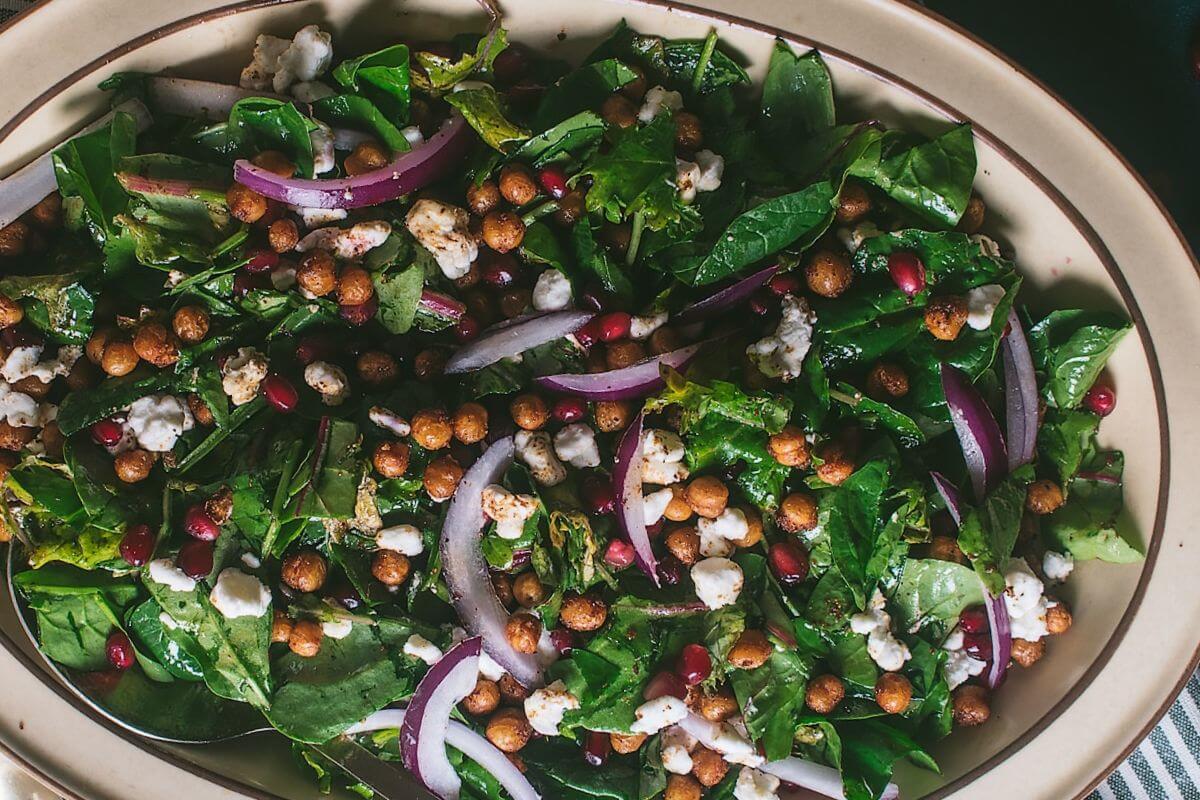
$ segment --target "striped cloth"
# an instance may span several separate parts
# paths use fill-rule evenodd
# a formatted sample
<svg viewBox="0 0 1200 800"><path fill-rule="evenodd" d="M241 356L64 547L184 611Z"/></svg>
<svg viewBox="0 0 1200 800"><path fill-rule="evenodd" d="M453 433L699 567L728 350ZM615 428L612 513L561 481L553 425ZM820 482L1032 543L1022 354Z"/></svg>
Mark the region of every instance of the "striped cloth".
<svg viewBox="0 0 1200 800"><path fill-rule="evenodd" d="M1200 800L1200 672L1192 677L1183 693L1160 724L1117 771L1115 771L1087 800ZM32 4L34 0L0 0L0 22Z"/></svg>

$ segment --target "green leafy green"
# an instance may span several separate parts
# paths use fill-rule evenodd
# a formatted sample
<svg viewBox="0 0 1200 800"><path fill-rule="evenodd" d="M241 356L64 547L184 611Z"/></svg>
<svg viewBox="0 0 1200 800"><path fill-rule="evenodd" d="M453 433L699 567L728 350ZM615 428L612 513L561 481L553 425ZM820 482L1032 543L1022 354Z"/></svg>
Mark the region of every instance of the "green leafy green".
<svg viewBox="0 0 1200 800"><path fill-rule="evenodd" d="M766 135L775 142L796 141L796 137L807 136L834 125L835 117L832 81L829 71L819 53L814 50L797 57L786 42L777 38L763 83L761 106L762 122Z"/></svg>
<svg viewBox="0 0 1200 800"><path fill-rule="evenodd" d="M406 45L400 44L341 62L332 72L333 79L349 92L362 94L385 112L389 121L395 123L406 122L411 95L409 64L409 50Z"/></svg>
<svg viewBox="0 0 1200 800"><path fill-rule="evenodd" d="M598 108L611 93L634 80L638 76L631 68L617 59L613 58L588 64L571 72L549 88L541 100L531 123L532 127L537 130L552 129L569 118L574 118L591 109Z"/></svg>
<svg viewBox="0 0 1200 800"><path fill-rule="evenodd" d="M676 171L674 149L675 128L671 116L663 112L646 125L628 128L615 133L613 146L609 151L597 153L585 163L580 175L590 176L593 182L586 196L586 206L589 211L603 214L610 222L617 222L636 214L642 215L646 226L653 230L660 229L680 217L674 181Z"/></svg>
<svg viewBox="0 0 1200 800"><path fill-rule="evenodd" d="M530 138L529 131L509 121L500 105L499 95L490 85L453 92L446 96L446 101L461 112L464 118L488 145L503 153L513 151L517 144Z"/></svg>
<svg viewBox="0 0 1200 800"><path fill-rule="evenodd" d="M92 317L95 306L95 296L82 282L88 277L87 273L79 271L59 274L30 276L6 275L0 278L0 293L14 300L23 300L27 319L58 342L73 344L85 344L93 330Z"/></svg>
<svg viewBox="0 0 1200 800"><path fill-rule="evenodd" d="M604 121L599 115L590 110L582 110L523 142L512 154L513 159L537 168L560 159L578 155L600 140L606 128Z"/></svg>
<svg viewBox="0 0 1200 800"><path fill-rule="evenodd" d="M507 47L507 32L499 27L479 39L473 50L465 53L460 58L454 59L430 52L418 50L411 54L422 70L412 71L410 77L415 86L437 93L443 93L474 73L490 71L494 58Z"/></svg>
<svg viewBox="0 0 1200 800"><path fill-rule="evenodd" d="M970 559L976 572L991 593L996 594L1004 591L1004 567L1013 551L1019 531L1026 498L1026 486L1032 476L1032 470L1027 466L1015 471L987 495L978 508L966 507L961 521L958 542L960 548Z"/></svg>
<svg viewBox="0 0 1200 800"><path fill-rule="evenodd" d="M406 333L411 329L415 319L425 279L424 269L418 264L413 264L398 272L382 273L375 273L372 278L379 305L377 319L390 333L398 335Z"/></svg>
<svg viewBox="0 0 1200 800"><path fill-rule="evenodd" d="M366 97L352 94L339 94L321 98L313 103L314 115L331 126L352 128L374 134L394 153L402 153L410 150L411 146L399 127L381 111L375 103Z"/></svg>
<svg viewBox="0 0 1200 800"><path fill-rule="evenodd" d="M905 561L899 581L890 596L898 613L897 626L900 630L913 631L932 625L936 636L947 634L957 623L960 613L966 608L982 604L984 600L983 587L977 575L971 568L954 562L934 559L909 559Z"/></svg>
<svg viewBox="0 0 1200 800"><path fill-rule="evenodd" d="M230 113L228 130L242 148L253 148L259 150L279 150L291 159L302 177L314 177L314 154L310 134L315 126L290 102L269 98L246 98L235 103Z"/></svg>
<svg viewBox="0 0 1200 800"><path fill-rule="evenodd" d="M1046 374L1043 393L1048 401L1061 408L1074 408L1080 404L1118 344L1131 327L1129 321L1113 313L1077 310L1059 310L1051 313L1029 330L1031 349L1036 360L1035 364Z"/></svg>
<svg viewBox="0 0 1200 800"><path fill-rule="evenodd" d="M1042 528L1042 535L1049 548L1069 553L1078 560L1098 559L1114 563L1135 563L1144 559L1143 553L1116 530L1116 519L1123 506L1121 475L1125 463L1120 452L1096 453L1067 486L1068 498L1066 504L1045 519Z"/></svg>
<svg viewBox="0 0 1200 800"><path fill-rule="evenodd" d="M762 743L765 757L770 761L785 758L791 754L794 735L799 725L799 715L804 711L804 687L811 672L811 665L795 652L775 648L765 664L753 670L736 670L730 673L730 683L743 710L745 723L751 736Z"/></svg>

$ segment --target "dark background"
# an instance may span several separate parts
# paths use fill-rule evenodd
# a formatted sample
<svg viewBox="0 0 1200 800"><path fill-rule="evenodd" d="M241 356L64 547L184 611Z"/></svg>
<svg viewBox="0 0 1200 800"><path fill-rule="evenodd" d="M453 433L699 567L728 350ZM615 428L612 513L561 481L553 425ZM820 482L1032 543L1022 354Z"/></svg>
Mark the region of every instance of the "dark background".
<svg viewBox="0 0 1200 800"><path fill-rule="evenodd" d="M1192 46L1200 29L1200 0L926 0L925 5L992 44L1043 81L1083 114L1133 163L1171 210L1195 250L1200 250L1200 87Z"/></svg>

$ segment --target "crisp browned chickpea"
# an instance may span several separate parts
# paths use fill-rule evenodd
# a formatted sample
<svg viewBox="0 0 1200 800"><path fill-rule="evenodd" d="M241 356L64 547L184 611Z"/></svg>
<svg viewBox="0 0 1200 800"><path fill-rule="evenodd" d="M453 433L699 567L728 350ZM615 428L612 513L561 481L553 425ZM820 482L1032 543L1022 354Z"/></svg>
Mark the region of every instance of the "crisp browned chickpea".
<svg viewBox="0 0 1200 800"><path fill-rule="evenodd" d="M296 276L298 285L307 292L318 297L322 297L332 293L337 285L336 265L332 257L328 252L321 250L313 250L306 255L302 261Z"/></svg>
<svg viewBox="0 0 1200 800"><path fill-rule="evenodd" d="M161 368L173 365L178 359L179 342L176 336L160 323L156 322L148 322L138 327L133 340L133 347L138 357L155 366Z"/></svg>
<svg viewBox="0 0 1200 800"><path fill-rule="evenodd" d="M233 506L233 494L229 487L223 486L205 500L204 507L206 512L219 526L228 522L232 514Z"/></svg>
<svg viewBox="0 0 1200 800"><path fill-rule="evenodd" d="M535 654L542 629L541 621L532 615L524 612L519 612L512 615L507 622L505 631L506 637L511 646L518 652L528 654Z"/></svg>
<svg viewBox="0 0 1200 800"><path fill-rule="evenodd" d="M372 558L371 571L373 576L387 587L401 586L408 578L411 568L408 557L401 553L391 550L378 550Z"/></svg>
<svg viewBox="0 0 1200 800"><path fill-rule="evenodd" d="M104 350L101 366L105 373L111 376L121 376L129 373L138 365L139 357L133 343L126 341L113 341L108 343Z"/></svg>
<svg viewBox="0 0 1200 800"><path fill-rule="evenodd" d="M664 512L664 517L668 520L674 522L684 522L691 518L694 512L686 499L686 495L685 491L681 486L676 485L671 487L672 497Z"/></svg>
<svg viewBox="0 0 1200 800"><path fill-rule="evenodd" d="M740 669L754 669L765 663L770 656L773 648L763 631L749 629L742 632L728 654L728 661L734 667Z"/></svg>
<svg viewBox="0 0 1200 800"><path fill-rule="evenodd" d="M965 727L973 727L984 723L990 718L990 710L988 692L984 687L976 685L965 685L956 689L953 694L953 717L955 724Z"/></svg>
<svg viewBox="0 0 1200 800"><path fill-rule="evenodd" d="M809 681L806 691L805 700L807 706L816 713L823 714L830 714L841 702L845 696L845 688L840 678L831 674L821 674Z"/></svg>
<svg viewBox="0 0 1200 800"><path fill-rule="evenodd" d="M387 441L378 444L373 451L372 462L376 471L385 478L399 478L406 473L409 465L411 449L407 442Z"/></svg>
<svg viewBox="0 0 1200 800"><path fill-rule="evenodd" d="M554 212L552 216L557 225L564 227L573 226L582 216L584 212L584 194L582 190L573 189L557 202L558 207Z"/></svg>
<svg viewBox="0 0 1200 800"><path fill-rule="evenodd" d="M525 226L520 216L512 212L495 210L484 216L482 223L482 235L485 243L493 250L499 253L507 253L514 250L520 246L525 234Z"/></svg>
<svg viewBox="0 0 1200 800"><path fill-rule="evenodd" d="M109 341L116 334L113 328L97 328L90 337L85 345L84 351L89 361L98 366L102 363L104 351Z"/></svg>
<svg viewBox="0 0 1200 800"><path fill-rule="evenodd" d="M445 411L439 408L429 408L420 410L413 415L411 422L411 435L413 440L424 449L431 450L436 450L444 448L449 445L453 432L450 421Z"/></svg>
<svg viewBox="0 0 1200 800"><path fill-rule="evenodd" d="M901 714L907 709L912 699L913 688L909 680L902 674L891 672L881 674L877 680L874 689L877 705L886 712L890 714Z"/></svg>
<svg viewBox="0 0 1200 800"><path fill-rule="evenodd" d="M497 597L503 606L508 609L512 609L515 604L511 579L506 573L495 573L492 577L492 584Z"/></svg>
<svg viewBox="0 0 1200 800"><path fill-rule="evenodd" d="M931 538L929 545L929 558L962 564L967 561L954 536L936 535Z"/></svg>
<svg viewBox="0 0 1200 800"><path fill-rule="evenodd" d="M390 163L390 156L387 150L378 143L371 141L364 141L355 147L353 151L347 157L344 162L344 168L347 175L351 176L363 174L383 167Z"/></svg>
<svg viewBox="0 0 1200 800"><path fill-rule="evenodd" d="M149 476L155 459L149 452L139 449L133 449L118 454L114 460L114 469L118 478L125 483L134 483L142 481Z"/></svg>
<svg viewBox="0 0 1200 800"><path fill-rule="evenodd" d="M26 252L29 241L33 235L30 228L25 222L18 220L0 229L0 257L16 257L22 255Z"/></svg>
<svg viewBox="0 0 1200 800"><path fill-rule="evenodd" d="M675 144L678 149L685 152L692 152L700 148L703 143L703 126L699 117L689 112L680 110L674 113L675 133Z"/></svg>
<svg viewBox="0 0 1200 800"><path fill-rule="evenodd" d="M603 103L601 109L601 116L607 124L621 128L628 128L634 126L637 121L637 113L638 109L634 102L619 92L608 97Z"/></svg>
<svg viewBox="0 0 1200 800"><path fill-rule="evenodd" d="M699 782L690 775L669 774L666 789L663 796L663 800L700 800L703 791Z"/></svg>
<svg viewBox="0 0 1200 800"><path fill-rule="evenodd" d="M622 369L632 365L644 359L646 355L643 345L639 342L631 340L623 340L608 344L605 349L606 366L611 370Z"/></svg>
<svg viewBox="0 0 1200 800"><path fill-rule="evenodd" d="M870 212L872 205L869 194L862 185L854 181L846 181L842 189L836 214L836 221L842 224L853 224Z"/></svg>
<svg viewBox="0 0 1200 800"><path fill-rule="evenodd" d="M500 295L498 304L501 313L505 318L510 319L521 315L529 308L533 294L529 288L515 288L505 291Z"/></svg>
<svg viewBox="0 0 1200 800"><path fill-rule="evenodd" d="M369 273L361 267L355 266L347 266L341 273L338 279L337 290L338 302L342 305L361 305L368 302L374 294L374 287Z"/></svg>
<svg viewBox="0 0 1200 800"><path fill-rule="evenodd" d="M743 513L747 526L747 532L743 537L731 541L737 546L743 548L752 547L757 544L763 539L764 529L761 515L758 510L747 505L743 505L738 507Z"/></svg>
<svg viewBox="0 0 1200 800"><path fill-rule="evenodd" d="M666 535L665 545L670 553L686 566L693 566L699 558L699 549L700 541L699 536L695 528L690 526L686 526L673 529Z"/></svg>
<svg viewBox="0 0 1200 800"><path fill-rule="evenodd" d="M278 253L284 253L293 250L298 243L300 238L297 225L292 219L282 218L271 223L268 229L268 241L272 249Z"/></svg>
<svg viewBox="0 0 1200 800"><path fill-rule="evenodd" d="M523 711L515 708L505 708L496 712L488 722L485 732L487 739L500 750L507 753L514 753L522 749L528 742L532 734L532 728L525 716Z"/></svg>
<svg viewBox="0 0 1200 800"><path fill-rule="evenodd" d="M563 598L560 610L560 620L564 626L574 631L590 632L598 629L603 626L607 618L608 610L607 605L597 597L589 595L569 594Z"/></svg>
<svg viewBox="0 0 1200 800"><path fill-rule="evenodd" d="M637 751L648 738L647 734L642 733L626 734L613 732L609 734L611 749L618 754L629 754Z"/></svg>
<svg viewBox="0 0 1200 800"><path fill-rule="evenodd" d="M972 234L977 233L983 225L986 211L985 203L978 194L972 193L957 228L961 233Z"/></svg>
<svg viewBox="0 0 1200 800"><path fill-rule="evenodd" d="M499 191L503 198L515 206L522 206L532 201L538 195L538 186L530 169L523 164L511 163L502 168L499 177Z"/></svg>
<svg viewBox="0 0 1200 800"><path fill-rule="evenodd" d="M660 355L678 349L684 345L681 335L673 328L664 325L653 332L648 339L649 350L652 355Z"/></svg>
<svg viewBox="0 0 1200 800"><path fill-rule="evenodd" d="M738 714L740 710L736 699L728 687L723 687L714 693L700 693L695 702L697 713L710 722L723 722Z"/></svg>
<svg viewBox="0 0 1200 800"><path fill-rule="evenodd" d="M482 217L498 207L501 201L501 193L496 183L490 180L486 180L478 184L473 183L468 186L466 192L467 207L475 214Z"/></svg>
<svg viewBox="0 0 1200 800"><path fill-rule="evenodd" d="M809 466L811 458L809 445L803 430L795 425L787 425L779 432L770 436L768 443L768 449L772 457L781 465L793 468L805 468Z"/></svg>
<svg viewBox="0 0 1200 800"><path fill-rule="evenodd" d="M51 383L44 383L36 376L31 375L17 381L12 384L12 388L16 391L38 400L42 400L49 394L51 387Z"/></svg>
<svg viewBox="0 0 1200 800"><path fill-rule="evenodd" d="M374 350L369 350L362 353L357 360L356 367L359 377L368 385L377 387L385 385L395 380L399 373L399 367L394 357L384 351Z"/></svg>
<svg viewBox="0 0 1200 800"><path fill-rule="evenodd" d="M434 501L448 500L454 493L463 475L463 469L453 457L446 455L433 460L426 468L423 475L423 482L425 490Z"/></svg>
<svg viewBox="0 0 1200 800"><path fill-rule="evenodd" d="M833 485L839 485L852 475L856 467L850 448L844 442L837 440L831 440L824 443L818 448L817 455L822 461L816 468L817 476L826 483Z"/></svg>
<svg viewBox="0 0 1200 800"><path fill-rule="evenodd" d="M924 320L926 328L935 338L944 341L952 341L957 338L966 322L968 315L968 305L965 297L952 295L931 298L924 312Z"/></svg>
<svg viewBox="0 0 1200 800"><path fill-rule="evenodd" d="M287 641L290 650L298 656L308 658L316 656L320 652L323 635L322 626L318 622L308 619L301 619L294 622Z"/></svg>
<svg viewBox="0 0 1200 800"><path fill-rule="evenodd" d="M293 630L294 624L292 619L280 609L276 608L273 611L271 634L270 642L275 643L285 643L289 641Z"/></svg>
<svg viewBox="0 0 1200 800"><path fill-rule="evenodd" d="M214 424L215 421L211 411L201 397L194 393L190 393L187 398L189 409L195 419L201 426L208 427Z"/></svg>
<svg viewBox="0 0 1200 800"><path fill-rule="evenodd" d="M644 96L648 88L647 78L643 69L635 65L630 64L629 66L637 76L633 80L621 87L620 92L634 101L640 101Z"/></svg>
<svg viewBox="0 0 1200 800"><path fill-rule="evenodd" d="M316 592L325 584L328 570L327 560L319 553L313 550L302 550L290 554L284 558L281 567L281 580L290 587L300 592Z"/></svg>
<svg viewBox="0 0 1200 800"><path fill-rule="evenodd" d="M836 298L846 291L853 279L853 272L849 260L843 253L827 249L819 249L810 256L804 270L807 286L811 292L825 298Z"/></svg>
<svg viewBox="0 0 1200 800"><path fill-rule="evenodd" d="M172 328L178 339L187 344L197 344L205 338L209 329L209 316L206 310L198 306L188 305L178 309L172 317Z"/></svg>
<svg viewBox="0 0 1200 800"><path fill-rule="evenodd" d="M1058 484L1051 480L1041 479L1028 485L1025 505L1030 512L1039 516L1050 514L1059 509L1065 502L1064 493Z"/></svg>
<svg viewBox="0 0 1200 800"><path fill-rule="evenodd" d="M41 439L45 454L50 459L56 461L61 461L63 456L63 450L65 443L65 438L61 430L57 421L49 421L44 426L41 433Z"/></svg>
<svg viewBox="0 0 1200 800"><path fill-rule="evenodd" d="M599 401L594 404L594 416L597 427L601 432L613 432L623 430L628 427L633 417L633 409L629 401L617 400L619 401Z"/></svg>
<svg viewBox="0 0 1200 800"><path fill-rule="evenodd" d="M291 178L296 173L296 165L282 152L275 150L265 150L254 155L251 162L257 166L272 173L285 178Z"/></svg>
<svg viewBox="0 0 1200 800"><path fill-rule="evenodd" d="M818 525L818 504L814 497L806 492L797 492L788 495L784 498L776 515L776 523L783 530L790 533L797 533L811 530Z"/></svg>
<svg viewBox="0 0 1200 800"><path fill-rule="evenodd" d="M267 198L255 191L239 183L233 183L226 193L226 199L231 215L243 223L254 223L258 221L267 213L268 207Z"/></svg>
<svg viewBox="0 0 1200 800"><path fill-rule="evenodd" d="M526 608L532 608L543 602L546 597L545 587L535 572L530 571L517 576L513 582L513 597L522 606Z"/></svg>
<svg viewBox="0 0 1200 800"><path fill-rule="evenodd" d="M693 767L692 773L702 786L710 788L721 782L725 777L729 768L729 764L721 754L702 745L698 745L691 755Z"/></svg>
<svg viewBox="0 0 1200 800"><path fill-rule="evenodd" d="M685 491L685 500L697 515L711 519L720 516L727 506L729 498L729 490L719 479L713 476L702 476L692 480L688 485Z"/></svg>
<svg viewBox="0 0 1200 800"><path fill-rule="evenodd" d="M550 412L544 400L538 395L529 393L519 395L512 400L509 407L513 421L524 430L539 430L547 424L550 418Z"/></svg>
<svg viewBox="0 0 1200 800"><path fill-rule="evenodd" d="M62 221L62 198L58 192L52 192L36 204L30 212L30 217L34 223L44 229L55 229Z"/></svg>
<svg viewBox="0 0 1200 800"><path fill-rule="evenodd" d="M498 708L500 701L500 691L496 682L480 677L471 693L464 698L462 702L463 709L470 715L479 716L490 714Z"/></svg>
<svg viewBox="0 0 1200 800"><path fill-rule="evenodd" d="M468 402L459 407L454 415L452 423L454 438L464 444L474 444L484 439L488 432L488 413L485 407L478 403Z"/></svg>
<svg viewBox="0 0 1200 800"><path fill-rule="evenodd" d="M4 295L0 295L0 328L8 328L21 322L24 317L23 307L14 300Z"/></svg>
<svg viewBox="0 0 1200 800"><path fill-rule="evenodd" d="M523 702L530 694L529 690L521 684L509 674L505 673L497 683L499 687L502 699L505 703L518 704Z"/></svg>
<svg viewBox="0 0 1200 800"><path fill-rule="evenodd" d="M0 420L0 449L14 451L19 451L35 438L37 431L35 427L13 426L6 421Z"/></svg>
<svg viewBox="0 0 1200 800"><path fill-rule="evenodd" d="M1014 662L1021 666L1026 668L1030 667L1043 657L1045 650L1044 640L1032 641L1017 638L1012 640L1011 651L1011 657Z"/></svg>
<svg viewBox="0 0 1200 800"><path fill-rule="evenodd" d="M480 283L482 275L478 259L470 263L467 273L453 280L455 287L461 290L471 289Z"/></svg>
<svg viewBox="0 0 1200 800"><path fill-rule="evenodd" d="M1070 611L1062 601L1055 601L1054 605L1049 606L1046 612L1046 626L1049 633L1053 635L1057 635L1065 633L1072 625L1073 619Z"/></svg>
<svg viewBox="0 0 1200 800"><path fill-rule="evenodd" d="M879 362L870 371L866 380L866 393L871 397L882 401L905 396L909 390L909 379L904 369L898 365L883 362Z"/></svg>
<svg viewBox="0 0 1200 800"><path fill-rule="evenodd" d="M427 349L419 352L415 358L413 364L414 375L420 380L424 381L429 380L441 374L447 358L446 352L439 349Z"/></svg>

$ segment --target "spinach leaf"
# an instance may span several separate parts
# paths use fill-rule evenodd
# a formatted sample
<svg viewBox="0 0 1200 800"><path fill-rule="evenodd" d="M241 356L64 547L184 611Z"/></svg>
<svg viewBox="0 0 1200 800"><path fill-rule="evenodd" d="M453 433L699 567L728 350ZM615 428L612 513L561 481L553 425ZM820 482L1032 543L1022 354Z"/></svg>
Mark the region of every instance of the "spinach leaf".
<svg viewBox="0 0 1200 800"><path fill-rule="evenodd" d="M536 221L527 226L521 248L521 255L528 263L545 265L558 270L570 279L577 277L574 263L554 231L542 221Z"/></svg>
<svg viewBox="0 0 1200 800"><path fill-rule="evenodd" d="M672 78L685 85L693 87L696 94L706 94L722 88L751 83L749 77L743 68L718 48L718 39L715 30L704 40L669 40L664 43L664 56L667 68ZM700 69L700 80L696 81L696 71Z"/></svg>
<svg viewBox="0 0 1200 800"><path fill-rule="evenodd" d="M1144 558L1143 554L1116 530L1116 519L1123 506L1122 488L1123 456L1120 452L1097 453L1067 486L1068 496L1067 503L1045 519L1042 528L1042 536L1048 548L1069 553L1078 560L1098 559L1114 563L1136 563Z"/></svg>
<svg viewBox="0 0 1200 800"><path fill-rule="evenodd" d="M613 92L634 80L638 75L629 67L614 57L585 65L569 73L546 91L531 122L534 129L543 131L584 113L590 113L588 109L597 108Z"/></svg>
<svg viewBox="0 0 1200 800"><path fill-rule="evenodd" d="M187 681L203 681L203 675L201 664L175 641L171 639L160 617L163 609L152 599L147 599L130 610L126 616L126 625L133 640L168 671L173 677Z"/></svg>
<svg viewBox="0 0 1200 800"><path fill-rule="evenodd" d="M578 747L560 739L544 738L532 742L522 750L522 757L529 769L529 776L544 797L560 800L628 800L639 796L640 771L630 764L613 761L600 770L590 766L578 754Z"/></svg>
<svg viewBox="0 0 1200 800"><path fill-rule="evenodd" d="M529 131L509 121L500 105L499 95L490 85L477 88L465 89L448 94L445 99L450 105L458 109L469 124L489 146L503 153L512 152L518 144L530 138Z"/></svg>
<svg viewBox="0 0 1200 800"><path fill-rule="evenodd" d="M897 612L897 626L899 630L912 631L932 627L934 636L940 639L956 625L961 611L968 607L982 604L984 599L983 587L976 573L969 567L953 562L935 559L906 559L896 588L891 593L891 599Z"/></svg>
<svg viewBox="0 0 1200 800"><path fill-rule="evenodd" d="M676 172L674 150L675 127L669 114L663 113L647 124L616 132L611 150L593 155L585 164L580 174L590 176L593 183L585 198L588 211L602 213L610 222L619 222L626 217L641 214L648 229L659 230L680 217L674 182Z"/></svg>
<svg viewBox="0 0 1200 800"><path fill-rule="evenodd" d="M301 177L314 177L314 156L310 133L316 127L290 102L269 98L246 98L235 103L230 113L228 129L241 149L280 150L294 162Z"/></svg>
<svg viewBox="0 0 1200 800"><path fill-rule="evenodd" d="M409 63L409 51L406 45L400 44L341 62L332 72L333 79L349 92L361 93L385 111L390 121L398 124L407 120L411 93Z"/></svg>
<svg viewBox="0 0 1200 800"><path fill-rule="evenodd" d="M729 467L739 462L745 465L736 478L738 486L749 500L764 510L774 510L780 502L784 483L790 474L790 469L776 461L767 448L769 436L766 431L739 424L714 413L702 418L692 425L686 435L688 464L690 469L697 472L718 465Z"/></svg>
<svg viewBox="0 0 1200 800"><path fill-rule="evenodd" d="M775 648L765 664L753 670L733 670L728 678L742 709L747 729L753 739L761 742L767 760L777 760L790 756L794 736L799 724L799 717L804 709L804 687L811 673L811 665L796 652Z"/></svg>
<svg viewBox="0 0 1200 800"><path fill-rule="evenodd" d="M1032 468L1027 465L1011 473L1000 485L990 492L978 508L967 507L963 515L958 538L959 548L970 558L974 569L990 592L996 595L1004 590L1004 567L1011 555L1016 542L1024 509L1027 483L1032 479Z"/></svg>
<svg viewBox="0 0 1200 800"><path fill-rule="evenodd" d="M884 521L887 517L882 506L891 484L894 465L886 459L873 459L857 470L828 497L829 509L825 529L828 533L833 563L849 588L858 608L864 608L868 597L882 571L872 563L883 549Z"/></svg>
<svg viewBox="0 0 1200 800"><path fill-rule="evenodd" d="M915 420L888 404L867 396L845 383L838 383L835 389L830 389L830 397L846 405L857 419L862 421L867 428L885 430L895 435L900 444L909 449L925 443L927 436Z"/></svg>
<svg viewBox="0 0 1200 800"><path fill-rule="evenodd" d="M815 49L797 57L786 42L777 38L763 83L761 106L762 123L766 136L776 143L795 142L798 137L807 137L822 129L831 128L835 122L835 114L832 81L829 71L819 53Z"/></svg>
<svg viewBox="0 0 1200 800"><path fill-rule="evenodd" d="M936 762L913 740L898 728L883 721L869 719L843 722L837 725L842 744L844 790L847 800L873 800L881 795L892 775L894 762L906 757L921 765L937 771Z"/></svg>
<svg viewBox="0 0 1200 800"><path fill-rule="evenodd" d="M580 154L601 139L606 129L603 119L592 110L584 110L565 119L524 142L512 154L512 159L539 168L549 163Z"/></svg>
<svg viewBox="0 0 1200 800"><path fill-rule="evenodd" d="M347 420L324 418L319 428L314 453L310 460L311 474L302 477L301 487L293 493L291 516L312 519L349 519L354 517L360 467L358 461L359 438L357 425Z"/></svg>
<svg viewBox="0 0 1200 800"><path fill-rule="evenodd" d="M376 318L388 332L397 335L407 333L413 325L425 280L424 269L418 264L413 264L398 272L384 273L375 273L372 277L379 306Z"/></svg>
<svg viewBox="0 0 1200 800"><path fill-rule="evenodd" d="M383 113L377 105L365 96L350 94L339 94L322 98L313 103L314 115L331 126L352 128L374 134L394 153L402 153L410 150L411 146L398 126Z"/></svg>
<svg viewBox="0 0 1200 800"><path fill-rule="evenodd" d="M14 300L22 300L27 319L41 330L60 343L83 344L90 338L93 328L92 318L95 305L94 294L81 283L87 276L86 272L76 271L59 274L27 276L11 275L0 277L0 292Z"/></svg>
<svg viewBox="0 0 1200 800"><path fill-rule="evenodd" d="M586 220L582 220L572 228L571 241L576 261L581 269L594 275L604 290L623 298L630 298L633 294L633 284L623 270L609 258L608 253L596 242L592 228Z"/></svg>
<svg viewBox="0 0 1200 800"><path fill-rule="evenodd" d="M1132 327L1124 317L1112 313L1080 310L1059 310L1053 312L1030 329L1030 343L1038 368L1045 373L1043 393L1048 401L1061 408L1074 408L1080 404L1119 342Z"/></svg>
<svg viewBox="0 0 1200 800"><path fill-rule="evenodd" d="M473 50L467 52L457 59L453 59L426 51L418 50L411 54L422 70L409 73L412 83L418 87L434 93L443 93L475 72L486 72L491 70L493 62L497 55L507 47L507 32L502 28L497 28L486 36L480 37Z"/></svg>
<svg viewBox="0 0 1200 800"><path fill-rule="evenodd" d="M1084 460L1091 457L1096 451L1095 438L1100 419L1096 414L1085 411L1048 408L1041 426L1038 431L1037 442L1039 465L1053 467L1059 484L1067 486L1079 470Z"/></svg>
<svg viewBox="0 0 1200 800"><path fill-rule="evenodd" d="M830 631L844 626L849 617L859 609L855 595L850 586L836 566L831 566L820 576L809 598L805 611L805 619L822 630Z"/></svg>

